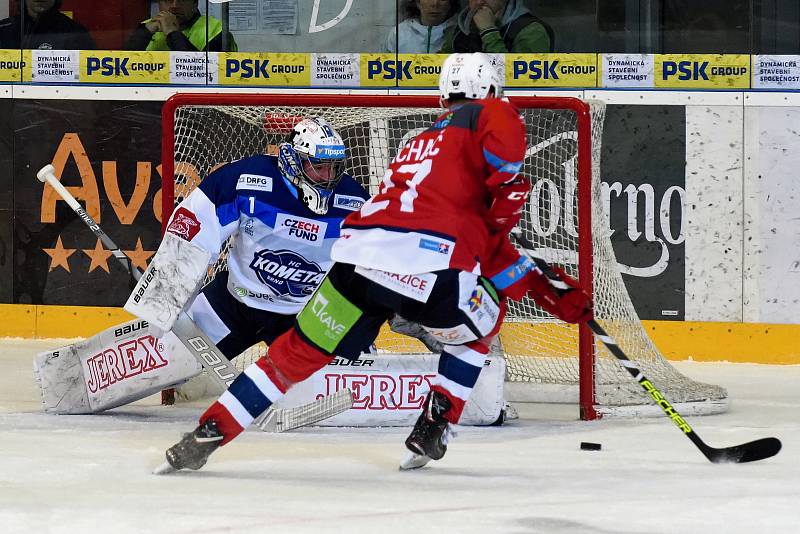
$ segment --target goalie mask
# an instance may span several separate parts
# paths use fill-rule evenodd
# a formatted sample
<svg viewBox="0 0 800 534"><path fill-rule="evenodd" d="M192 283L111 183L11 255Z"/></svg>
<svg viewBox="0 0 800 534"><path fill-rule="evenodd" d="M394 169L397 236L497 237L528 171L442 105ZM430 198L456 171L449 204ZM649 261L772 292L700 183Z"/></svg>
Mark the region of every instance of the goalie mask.
<svg viewBox="0 0 800 534"><path fill-rule="evenodd" d="M345 153L344 142L337 132L322 118L317 117L302 120L294 126L286 142L280 144L278 164L282 173L297 189L301 201L315 214L324 214L328 211L330 198L344 171Z"/></svg>
<svg viewBox="0 0 800 534"><path fill-rule="evenodd" d="M495 98L502 98L503 80L488 54L481 53L457 53L447 57L442 67L439 79L440 101L455 99L480 99L487 98L492 90Z"/></svg>

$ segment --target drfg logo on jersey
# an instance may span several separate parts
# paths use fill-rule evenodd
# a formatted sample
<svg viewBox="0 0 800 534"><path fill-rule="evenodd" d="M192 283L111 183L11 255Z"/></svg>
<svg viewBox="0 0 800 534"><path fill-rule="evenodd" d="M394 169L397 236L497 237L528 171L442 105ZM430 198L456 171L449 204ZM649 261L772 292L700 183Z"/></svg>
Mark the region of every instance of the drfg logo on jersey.
<svg viewBox="0 0 800 534"><path fill-rule="evenodd" d="M302 256L293 251L287 250L262 250L254 253L254 258L250 265L259 280L273 291L277 296L284 295L300 298L306 297L312 293L324 278L325 272L317 263L307 260Z"/></svg>
<svg viewBox="0 0 800 534"><path fill-rule="evenodd" d="M87 388L90 393L96 393L116 383L127 379L168 365L167 361L161 354L162 347L153 336L147 335L121 343L115 348L109 348L87 359L83 362Z"/></svg>

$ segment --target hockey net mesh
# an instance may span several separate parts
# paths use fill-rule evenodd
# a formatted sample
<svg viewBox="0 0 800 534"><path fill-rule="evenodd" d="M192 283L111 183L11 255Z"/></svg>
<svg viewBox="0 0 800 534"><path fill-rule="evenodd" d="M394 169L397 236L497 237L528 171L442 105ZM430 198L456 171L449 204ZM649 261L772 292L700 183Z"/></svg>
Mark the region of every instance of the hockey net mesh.
<svg viewBox="0 0 800 534"><path fill-rule="evenodd" d="M177 205L208 173L228 162L259 153L272 153L298 117L322 116L340 132L347 147L347 171L374 195L386 167L404 142L430 125L441 111L434 108L337 107L333 100L330 106L310 107L220 105L184 105L176 108L174 119L174 198ZM725 410L727 394L723 388L693 381L677 371L661 355L646 334L626 290L611 246L609 222L600 193L600 154L605 106L594 101L591 105L592 159L592 220L594 298L596 318L644 373L672 403L688 413L712 413ZM577 277L578 252L577 180L577 115L571 110L521 108L529 137L527 155L522 172L530 177L534 185L520 225L527 239L535 245L534 253ZM508 369L507 381L530 383L524 389L529 400L545 402L578 402L578 327L558 321L527 298L520 302L512 302L500 338ZM595 382L597 411L613 414L619 407L635 407L653 406L638 384L600 342L595 342ZM393 353L420 353L428 351L420 341L391 332L385 324L375 345L379 351ZM267 350L262 344L236 358L236 366L242 369ZM209 280L225 267L225 253L209 271Z"/></svg>

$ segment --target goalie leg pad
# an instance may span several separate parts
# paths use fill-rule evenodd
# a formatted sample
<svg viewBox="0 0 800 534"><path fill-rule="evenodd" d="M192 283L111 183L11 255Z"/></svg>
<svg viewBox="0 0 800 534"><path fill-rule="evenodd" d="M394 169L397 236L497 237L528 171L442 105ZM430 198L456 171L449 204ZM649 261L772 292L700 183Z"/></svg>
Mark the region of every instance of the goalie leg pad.
<svg viewBox="0 0 800 534"><path fill-rule="evenodd" d="M156 254L134 289L124 306L125 310L145 320L162 331L167 331L171 329L180 312L195 294L205 276L211 256L209 252L167 231Z"/></svg>
<svg viewBox="0 0 800 534"><path fill-rule="evenodd" d="M84 341L39 354L34 359L34 373L41 390L45 411L60 414L81 414L96 413L135 401L192 378L201 372L202 368L173 333L167 333L157 340L149 333L147 321L137 319L111 328Z"/></svg>

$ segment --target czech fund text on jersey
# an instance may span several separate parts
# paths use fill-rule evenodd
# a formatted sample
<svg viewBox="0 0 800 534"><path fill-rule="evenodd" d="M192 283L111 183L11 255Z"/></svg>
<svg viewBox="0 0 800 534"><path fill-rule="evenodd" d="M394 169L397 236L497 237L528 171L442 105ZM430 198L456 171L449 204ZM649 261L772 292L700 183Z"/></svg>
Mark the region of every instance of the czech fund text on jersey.
<svg viewBox="0 0 800 534"><path fill-rule="evenodd" d="M178 206L168 231L176 233L212 254L212 261L216 261L227 239L232 237L227 263L229 272L228 289L239 301L250 307L286 314L296 314L321 282L332 265L330 253L333 242L339 238L341 223L345 217L359 210L369 195L350 175L344 175L333 192L329 210L323 215L313 214L297 196L297 189L280 173L275 156L259 155L232 162L214 171Z"/></svg>

